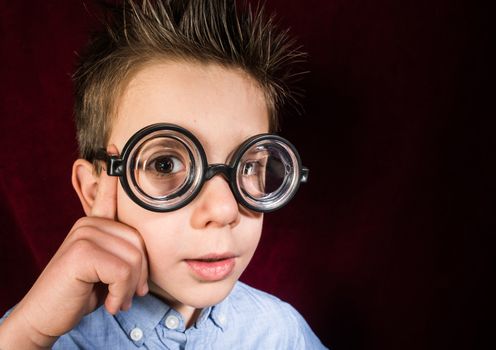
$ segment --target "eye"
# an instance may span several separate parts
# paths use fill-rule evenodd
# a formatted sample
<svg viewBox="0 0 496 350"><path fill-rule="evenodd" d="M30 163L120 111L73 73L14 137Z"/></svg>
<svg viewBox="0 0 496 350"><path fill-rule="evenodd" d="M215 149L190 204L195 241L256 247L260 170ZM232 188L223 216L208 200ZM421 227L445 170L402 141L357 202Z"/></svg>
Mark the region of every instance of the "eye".
<svg viewBox="0 0 496 350"><path fill-rule="evenodd" d="M162 155L164 156L159 156L149 161L147 165L147 169L151 170L161 175L165 175L174 174L180 172L184 170L184 165L180 159L176 157L167 155Z"/></svg>
<svg viewBox="0 0 496 350"><path fill-rule="evenodd" d="M244 164L242 170L242 175L245 176L253 176L259 174L260 170L262 166L259 161L256 160L252 161L247 160Z"/></svg>

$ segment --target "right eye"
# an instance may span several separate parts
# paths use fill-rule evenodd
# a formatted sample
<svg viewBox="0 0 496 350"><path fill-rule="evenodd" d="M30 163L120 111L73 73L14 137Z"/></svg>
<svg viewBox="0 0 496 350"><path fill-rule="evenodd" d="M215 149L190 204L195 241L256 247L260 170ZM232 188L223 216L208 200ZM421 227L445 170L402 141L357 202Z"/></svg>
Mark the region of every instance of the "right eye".
<svg viewBox="0 0 496 350"><path fill-rule="evenodd" d="M182 161L177 157L170 155L161 155L147 162L146 169L153 172L159 176L169 176L185 170L185 167Z"/></svg>

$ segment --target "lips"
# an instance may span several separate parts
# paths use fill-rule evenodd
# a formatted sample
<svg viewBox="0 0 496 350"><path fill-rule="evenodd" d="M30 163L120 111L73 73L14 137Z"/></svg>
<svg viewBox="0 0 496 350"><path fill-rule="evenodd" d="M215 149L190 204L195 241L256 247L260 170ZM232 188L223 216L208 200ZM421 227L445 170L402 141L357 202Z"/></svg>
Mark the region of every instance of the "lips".
<svg viewBox="0 0 496 350"><path fill-rule="evenodd" d="M187 259L185 260L193 273L199 280L211 282L222 280L228 277L232 272L235 266L235 255L230 253L226 253L222 254L209 254L193 259Z"/></svg>

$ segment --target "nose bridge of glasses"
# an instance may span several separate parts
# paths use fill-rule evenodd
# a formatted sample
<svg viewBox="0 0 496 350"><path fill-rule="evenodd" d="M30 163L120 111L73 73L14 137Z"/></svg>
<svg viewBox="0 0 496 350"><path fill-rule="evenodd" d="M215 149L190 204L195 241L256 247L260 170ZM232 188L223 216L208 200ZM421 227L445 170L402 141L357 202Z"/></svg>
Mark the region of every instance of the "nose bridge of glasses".
<svg viewBox="0 0 496 350"><path fill-rule="evenodd" d="M227 181L229 182L231 177L231 173L230 168L228 165L224 164L209 164L206 170L205 175L205 180L209 180L218 174L222 174Z"/></svg>

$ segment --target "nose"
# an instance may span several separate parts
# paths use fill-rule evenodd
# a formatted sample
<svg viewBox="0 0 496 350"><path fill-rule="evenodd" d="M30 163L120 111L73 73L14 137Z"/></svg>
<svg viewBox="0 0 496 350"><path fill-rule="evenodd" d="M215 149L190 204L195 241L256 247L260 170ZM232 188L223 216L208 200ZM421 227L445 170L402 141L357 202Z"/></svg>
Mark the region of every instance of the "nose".
<svg viewBox="0 0 496 350"><path fill-rule="evenodd" d="M219 176L214 176L209 180L205 182L201 191L193 203L195 208L192 217L192 226L196 228L204 228L208 226L220 227L229 226L235 226L238 222L240 218L240 213L238 204L225 178L220 173Z"/></svg>

